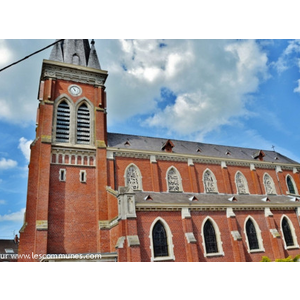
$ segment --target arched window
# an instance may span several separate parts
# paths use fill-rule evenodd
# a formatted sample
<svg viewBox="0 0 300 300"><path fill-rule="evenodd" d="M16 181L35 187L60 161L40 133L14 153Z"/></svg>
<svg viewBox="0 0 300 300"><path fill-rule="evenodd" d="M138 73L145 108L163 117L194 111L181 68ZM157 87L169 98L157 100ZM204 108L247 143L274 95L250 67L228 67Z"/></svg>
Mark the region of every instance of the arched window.
<svg viewBox="0 0 300 300"><path fill-rule="evenodd" d="M182 190L181 178L178 171L173 167L171 167L167 172L167 183L168 191L171 192L181 192Z"/></svg>
<svg viewBox="0 0 300 300"><path fill-rule="evenodd" d="M288 219L285 217L283 217L281 227L282 225L283 236L284 234L284 240L287 247L295 245L293 237L289 223Z"/></svg>
<svg viewBox="0 0 300 300"><path fill-rule="evenodd" d="M211 221L209 220L207 220L204 225L203 232L204 232L204 236L206 253L216 253L218 252L218 248L215 230L213 225Z"/></svg>
<svg viewBox="0 0 300 300"><path fill-rule="evenodd" d="M224 255L223 249L222 246L221 235L218 227L214 220L209 217L208 217L203 221L202 230L202 235L204 251L204 256L219 256Z"/></svg>
<svg viewBox="0 0 300 300"><path fill-rule="evenodd" d="M259 249L259 244L257 236L256 229L252 220L251 219L247 219L249 220L246 223L246 232L248 241L249 249L251 250L255 250Z"/></svg>
<svg viewBox="0 0 300 300"><path fill-rule="evenodd" d="M237 172L236 175L235 180L236 178L236 183L237 193L240 194L249 194L249 191L247 181L245 177L241 172Z"/></svg>
<svg viewBox="0 0 300 300"><path fill-rule="evenodd" d="M246 240L248 247L248 251L249 253L254 252L260 252L265 251L265 250L263 246L263 242L261 234L261 229L260 231L259 227L253 218L249 216L246 221L245 224L245 228Z"/></svg>
<svg viewBox="0 0 300 300"><path fill-rule="evenodd" d="M137 166L136 166L132 164L128 166L125 172L125 183L127 187L131 187L133 191L134 190L142 190L141 174Z"/></svg>
<svg viewBox="0 0 300 300"><path fill-rule="evenodd" d="M291 194L297 194L295 186L294 181L290 175L287 175L286 180L287 185L288 189L288 192Z"/></svg>
<svg viewBox="0 0 300 300"><path fill-rule="evenodd" d="M56 141L59 142L68 143L70 138L70 108L67 102L63 100L64 101L61 101L57 107L56 120Z"/></svg>
<svg viewBox="0 0 300 300"><path fill-rule="evenodd" d="M218 193L217 184L216 179L214 175L211 171L207 169L204 173L203 176L203 181L206 194L207 193Z"/></svg>
<svg viewBox="0 0 300 300"><path fill-rule="evenodd" d="M153 244L154 257L158 257L169 256L168 249L168 244L166 231L163 225L160 221L157 221L153 228L152 234Z"/></svg>
<svg viewBox="0 0 300 300"><path fill-rule="evenodd" d="M264 187L265 187L266 194L272 195L276 194L276 190L275 187L274 182L270 175L266 173L263 178Z"/></svg>
<svg viewBox="0 0 300 300"><path fill-rule="evenodd" d="M82 103L79 107L77 111L77 124L76 137L77 143L82 144L90 144L91 140L90 128L91 124L90 115L90 111L86 103Z"/></svg>
<svg viewBox="0 0 300 300"><path fill-rule="evenodd" d="M173 260L175 259L173 247L174 249L174 247L172 239L172 234L168 225L162 218L158 217L153 222L150 228L150 236L149 234L150 241L151 247L150 245L151 253L151 260L154 261L160 261Z"/></svg>

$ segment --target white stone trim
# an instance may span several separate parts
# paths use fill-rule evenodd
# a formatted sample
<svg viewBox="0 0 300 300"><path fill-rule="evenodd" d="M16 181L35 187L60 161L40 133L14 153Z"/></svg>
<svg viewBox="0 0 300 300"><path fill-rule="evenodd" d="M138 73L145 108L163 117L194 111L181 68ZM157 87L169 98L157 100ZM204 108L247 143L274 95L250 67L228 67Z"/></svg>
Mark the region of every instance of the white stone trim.
<svg viewBox="0 0 300 300"><path fill-rule="evenodd" d="M86 183L87 179L87 175L86 170L80 170L79 174L79 178L80 182L85 183Z"/></svg>
<svg viewBox="0 0 300 300"><path fill-rule="evenodd" d="M124 177L125 184L123 185L128 186L127 181L127 174L128 170L130 167L134 167L136 170L138 178L137 177L139 188L140 189L133 189L136 190L142 191L143 190L142 181L142 175L140 170L136 164L132 163L130 163L126 168L125 170Z"/></svg>
<svg viewBox="0 0 300 300"><path fill-rule="evenodd" d="M201 229L202 243L204 251L204 257L221 256L225 256L222 245L223 243L221 239L221 234L219 228L217 224L211 217L208 216L203 220ZM214 253L207 253L206 250L204 232L204 226L206 222L206 221L210 220L214 228L215 232L216 239L218 250L218 252Z"/></svg>
<svg viewBox="0 0 300 300"><path fill-rule="evenodd" d="M66 181L66 171L67 173L66 169L59 169L59 181L64 182Z"/></svg>
<svg viewBox="0 0 300 300"><path fill-rule="evenodd" d="M292 176L289 174L287 174L285 178L285 180L287 188L287 194L294 195L299 195L298 192L298 190L295 182L293 176ZM290 193L287 181L288 176L291 180L295 191L295 194L292 194Z"/></svg>
<svg viewBox="0 0 300 300"><path fill-rule="evenodd" d="M281 216L280 225L281 234L283 241L284 245L284 249L288 250L291 249L300 248L298 242L297 237L294 226L292 222L288 216L287 215L283 215ZM293 238L294 244L293 246L287 246L286 243L284 236L284 232L282 226L282 222L284 218L286 218L289 224L289 225L291 232Z"/></svg>
<svg viewBox="0 0 300 300"><path fill-rule="evenodd" d="M265 250L263 246L263 241L260 228L259 227L257 223L253 217L249 216L245 219L244 226L244 232L246 239L247 249L248 253L263 252L265 252ZM257 249L250 249L247 232L246 229L246 224L249 219L252 221L256 231L256 235L258 242L259 248Z"/></svg>
<svg viewBox="0 0 300 300"><path fill-rule="evenodd" d="M165 180L166 178L167 188L167 192L171 192L171 193L175 191L170 191L169 188L169 184L168 175L171 170L174 169L177 175L178 179L179 191L177 192L183 192L182 181L182 180L181 176L179 172L175 166L170 166L166 172L166 176Z"/></svg>
<svg viewBox="0 0 300 300"><path fill-rule="evenodd" d="M208 194L219 193L218 190L217 180L213 172L208 168L206 168L203 172L202 176L202 180L205 192L206 193ZM215 187L216 190L211 192L207 191L204 179L204 176L206 172L209 172L211 175L212 176Z"/></svg>
<svg viewBox="0 0 300 300"><path fill-rule="evenodd" d="M172 237L173 237L172 233L168 225L164 219L160 217L157 217L152 223L150 229L149 239L150 239L151 260L152 261L159 261L174 260L175 262L174 247ZM156 223L156 222L160 221L163 225L166 232L167 237L168 251L169 256L159 257L154 257L154 251L152 235L153 228Z"/></svg>
<svg viewBox="0 0 300 300"><path fill-rule="evenodd" d="M273 178L272 179L271 175L266 172L265 174L264 172L263 179L263 183L265 190L266 195L277 195L276 189ZM268 176L270 178L271 182L271 186L274 192L275 193L267 193L267 191L265 183L265 177Z"/></svg>
<svg viewBox="0 0 300 300"><path fill-rule="evenodd" d="M241 171L237 171L235 175L235 182L237 193L238 194L249 194L249 189L247 180L245 176ZM243 181L245 188L245 193L240 193L239 190L237 182L237 177L239 174L243 177L240 177L244 180Z"/></svg>

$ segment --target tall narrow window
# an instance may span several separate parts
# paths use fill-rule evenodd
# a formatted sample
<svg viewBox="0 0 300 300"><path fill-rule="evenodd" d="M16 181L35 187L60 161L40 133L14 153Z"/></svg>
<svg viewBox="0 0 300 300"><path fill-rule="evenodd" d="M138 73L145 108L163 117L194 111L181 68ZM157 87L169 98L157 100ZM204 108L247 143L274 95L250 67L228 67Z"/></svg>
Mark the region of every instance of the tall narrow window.
<svg viewBox="0 0 300 300"><path fill-rule="evenodd" d="M90 113L89 109L85 103L84 103L78 108L77 115L77 143L84 144L90 144L91 139L90 138Z"/></svg>
<svg viewBox="0 0 300 300"><path fill-rule="evenodd" d="M288 219L285 216L282 220L282 229L284 237L285 242L287 247L292 246L294 246L294 241L291 230Z"/></svg>
<svg viewBox="0 0 300 300"><path fill-rule="evenodd" d="M182 191L181 180L180 176L177 170L173 167L172 168L171 167L167 173L167 181L168 191L171 192L178 192Z"/></svg>
<svg viewBox="0 0 300 300"><path fill-rule="evenodd" d="M69 142L70 122L70 108L66 101L61 101L57 108L56 121L56 141L59 142L65 142L65 143Z"/></svg>
<svg viewBox="0 0 300 300"><path fill-rule="evenodd" d="M270 175L266 173L263 178L264 187L265 187L266 194L273 195L271 194L276 194L276 190L275 187L274 182Z"/></svg>
<svg viewBox="0 0 300 300"><path fill-rule="evenodd" d="M204 172L203 179L205 190L206 193L216 193L218 192L217 187L216 179L214 175L210 170L207 170Z"/></svg>
<svg viewBox="0 0 300 300"><path fill-rule="evenodd" d="M166 231L163 225L160 221L157 221L153 228L152 235L153 243L154 257L158 257L167 256L169 255L168 250L168 245Z"/></svg>
<svg viewBox="0 0 300 300"><path fill-rule="evenodd" d="M141 183L141 177L140 172L136 166L134 165L130 165L126 170L125 178L127 187L131 187L134 190L142 190Z"/></svg>
<svg viewBox="0 0 300 300"><path fill-rule="evenodd" d="M218 252L218 248L215 230L213 225L211 221L209 220L207 220L204 225L203 231L204 233L204 237L205 243L206 253L216 253Z"/></svg>
<svg viewBox="0 0 300 300"><path fill-rule="evenodd" d="M259 244L257 236L257 234L254 223L253 222L251 219L248 219L247 223L246 221L246 232L248 240L249 248L250 250L254 250L259 249Z"/></svg>
<svg viewBox="0 0 300 300"><path fill-rule="evenodd" d="M248 186L247 181L245 177L241 172L237 172L236 175L236 181L237 193L240 194L249 194Z"/></svg>
<svg viewBox="0 0 300 300"><path fill-rule="evenodd" d="M296 194L296 192L293 181L290 175L288 175L286 179L288 188L290 194Z"/></svg>

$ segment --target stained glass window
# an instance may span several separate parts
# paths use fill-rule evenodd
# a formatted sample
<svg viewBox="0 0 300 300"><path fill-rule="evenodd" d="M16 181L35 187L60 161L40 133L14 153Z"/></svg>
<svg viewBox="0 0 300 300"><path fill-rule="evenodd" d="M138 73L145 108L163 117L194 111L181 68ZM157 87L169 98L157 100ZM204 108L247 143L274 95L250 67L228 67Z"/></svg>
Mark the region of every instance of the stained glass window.
<svg viewBox="0 0 300 300"><path fill-rule="evenodd" d="M171 168L168 172L167 178L168 182L168 188L169 192L176 192L180 191L180 181L179 176L177 172L174 168Z"/></svg>
<svg viewBox="0 0 300 300"><path fill-rule="evenodd" d="M204 225L203 232L204 230L204 236L206 252L209 253L216 253L218 252L218 248L217 243L215 230L213 225L211 221L209 220L207 220Z"/></svg>
<svg viewBox="0 0 300 300"><path fill-rule="evenodd" d="M247 194L249 193L248 188L247 181L243 174L240 172L239 171L236 175L236 185L238 194Z"/></svg>
<svg viewBox="0 0 300 300"><path fill-rule="evenodd" d="M167 237L165 229L163 225L159 220L154 226L153 229L152 233L154 252L154 257L157 257L168 256L168 248Z"/></svg>
<svg viewBox="0 0 300 300"><path fill-rule="evenodd" d="M292 234L290 227L289 222L285 216L282 221L282 228L286 245L287 246L294 246L294 242Z"/></svg>
<svg viewBox="0 0 300 300"><path fill-rule="evenodd" d="M266 194L276 194L274 183L272 178L267 174L265 174L263 180L266 192Z"/></svg>
<svg viewBox="0 0 300 300"><path fill-rule="evenodd" d="M141 190L140 183L140 178L139 171L138 171L136 166L132 165L128 167L126 173L126 185L134 190Z"/></svg>
<svg viewBox="0 0 300 300"><path fill-rule="evenodd" d="M206 170L203 177L204 184L206 193L216 193L217 191L217 186L215 178L211 171L207 170Z"/></svg>
<svg viewBox="0 0 300 300"><path fill-rule="evenodd" d="M288 189L290 194L296 194L294 185L292 180L290 176L287 176L287 183Z"/></svg>
<svg viewBox="0 0 300 300"><path fill-rule="evenodd" d="M256 230L252 220L251 219L247 219L249 220L246 223L246 232L248 240L248 242L250 250L252 250L259 249L259 245Z"/></svg>

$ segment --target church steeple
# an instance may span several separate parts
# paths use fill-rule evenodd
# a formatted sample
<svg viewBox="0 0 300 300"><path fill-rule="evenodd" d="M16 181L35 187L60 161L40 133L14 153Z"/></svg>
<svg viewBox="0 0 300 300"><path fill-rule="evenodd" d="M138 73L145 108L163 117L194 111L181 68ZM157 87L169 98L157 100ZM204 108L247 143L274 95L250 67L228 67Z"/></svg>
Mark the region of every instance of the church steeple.
<svg viewBox="0 0 300 300"><path fill-rule="evenodd" d="M82 66L89 67L97 69L101 69L100 65L94 44L95 43L93 39L90 46L88 39L65 39L55 45L52 49L49 60L63 62Z"/></svg>

